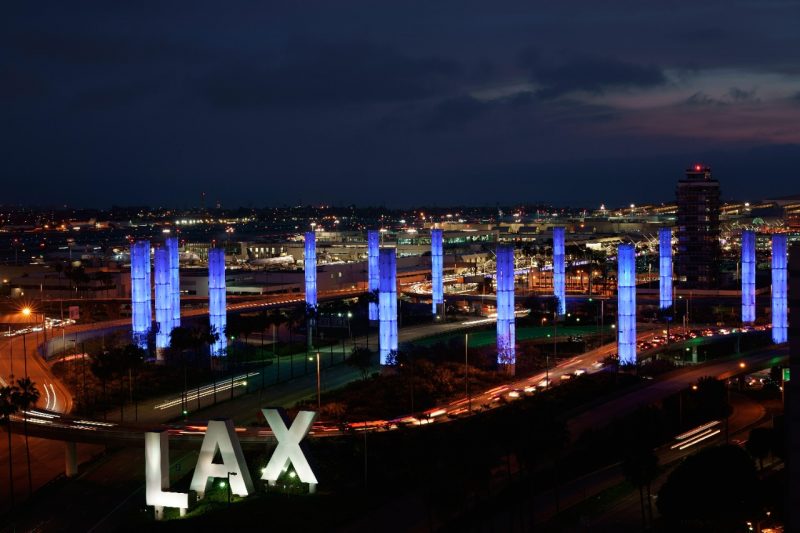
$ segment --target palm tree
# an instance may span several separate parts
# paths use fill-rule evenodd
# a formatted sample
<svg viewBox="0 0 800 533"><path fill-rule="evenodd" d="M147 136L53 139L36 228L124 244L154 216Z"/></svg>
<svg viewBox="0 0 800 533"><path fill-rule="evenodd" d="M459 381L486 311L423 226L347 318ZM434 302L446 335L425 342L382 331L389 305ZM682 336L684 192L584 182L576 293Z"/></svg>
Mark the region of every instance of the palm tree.
<svg viewBox="0 0 800 533"><path fill-rule="evenodd" d="M669 344L669 337L670 323L673 319L674 315L674 309L673 304L669 306L664 308L659 308L657 312L658 318L666 322L666 329L667 333L666 344Z"/></svg>
<svg viewBox="0 0 800 533"><path fill-rule="evenodd" d="M277 342L278 338L277 333L280 327L280 325L286 321L286 315L278 309L270 314L269 319L273 329L273 341L272 346L273 360L276 370L276 383L278 383L280 379L280 356L278 351L277 353Z"/></svg>
<svg viewBox="0 0 800 533"><path fill-rule="evenodd" d="M107 401L106 388L107 381L112 377L114 370L114 365L113 360L108 351L104 351L91 357L90 372L101 382L104 404ZM106 408L105 404L103 410L103 417L106 418Z"/></svg>
<svg viewBox="0 0 800 533"><path fill-rule="evenodd" d="M306 317L307 339L307 350L309 351L313 350L313 338L316 327L316 322L319 311L319 307L314 305L306 304L305 311Z"/></svg>
<svg viewBox="0 0 800 533"><path fill-rule="evenodd" d="M27 411L37 403L41 395L35 384L28 376L16 380L17 389L12 398L17 405L19 409L23 414L23 427L25 439L29 492L29 497L32 493L32 478L30 454L29 443L27 428Z"/></svg>
<svg viewBox="0 0 800 533"><path fill-rule="evenodd" d="M7 426L8 446L8 454L9 488L12 509L14 505L13 476L12 445L12 435L11 416L18 411L18 406L15 401L16 391L16 386L4 386L0 388L0 421Z"/></svg>
<svg viewBox="0 0 800 533"><path fill-rule="evenodd" d="M652 450L646 447L641 447L628 454L623 462L622 467L625 477L630 483L638 488L640 496L640 505L642 517L643 528L646 528L647 514L646 509L649 509L650 499L649 495L651 482L656 476L658 472L658 458ZM648 495L646 507L645 503L645 488L647 488Z"/></svg>

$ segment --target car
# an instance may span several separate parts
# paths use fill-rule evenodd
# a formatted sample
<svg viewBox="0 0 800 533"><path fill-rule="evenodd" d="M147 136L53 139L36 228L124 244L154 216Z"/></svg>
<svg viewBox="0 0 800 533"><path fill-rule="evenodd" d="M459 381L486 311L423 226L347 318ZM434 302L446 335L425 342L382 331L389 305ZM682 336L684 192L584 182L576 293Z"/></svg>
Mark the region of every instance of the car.
<svg viewBox="0 0 800 533"><path fill-rule="evenodd" d="M535 390L537 390L535 386L526 386L523 390L525 394L530 395L531 395L537 391Z"/></svg>
<svg viewBox="0 0 800 533"><path fill-rule="evenodd" d="M572 373L576 376L580 376L586 374L586 369L584 368L578 368Z"/></svg>
<svg viewBox="0 0 800 533"><path fill-rule="evenodd" d="M572 379L573 376L570 374L562 374L560 377L560 379L564 381Z"/></svg>
<svg viewBox="0 0 800 533"><path fill-rule="evenodd" d="M541 388L545 388L550 386L551 382L549 379L545 378L538 382L537 387Z"/></svg>
<svg viewBox="0 0 800 533"><path fill-rule="evenodd" d="M512 400L518 399L521 395L521 391L519 389L515 389L509 392L508 391L507 397Z"/></svg>

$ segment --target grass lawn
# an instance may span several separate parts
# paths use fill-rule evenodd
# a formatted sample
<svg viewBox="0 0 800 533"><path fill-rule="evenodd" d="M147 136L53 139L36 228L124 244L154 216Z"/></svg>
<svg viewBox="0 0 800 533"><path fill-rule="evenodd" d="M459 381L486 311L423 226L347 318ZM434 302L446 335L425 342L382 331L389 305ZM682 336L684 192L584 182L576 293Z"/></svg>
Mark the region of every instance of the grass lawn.
<svg viewBox="0 0 800 533"><path fill-rule="evenodd" d="M516 328L516 339L520 341L544 338L553 333L553 327L543 327L532 326ZM493 345L496 343L496 331L495 328L484 330L469 333L469 346L475 348ZM559 336L566 335L588 335L597 333L601 330L596 326L593 325L589 326L562 326L558 327L557 332ZM449 333L423 339L414 342L414 344L426 347L430 347L441 342L446 343L455 338L464 339L464 332L457 333ZM610 326L606 326L604 331L608 334L611 330Z"/></svg>

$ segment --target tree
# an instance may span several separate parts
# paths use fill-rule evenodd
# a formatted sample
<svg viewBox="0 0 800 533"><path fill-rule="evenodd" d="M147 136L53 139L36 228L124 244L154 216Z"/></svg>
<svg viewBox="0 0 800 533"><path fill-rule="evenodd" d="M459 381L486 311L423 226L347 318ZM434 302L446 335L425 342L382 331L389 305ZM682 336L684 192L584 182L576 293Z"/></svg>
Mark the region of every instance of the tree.
<svg viewBox="0 0 800 533"><path fill-rule="evenodd" d="M106 385L113 375L115 369L115 365L113 357L108 351L103 351L91 357L90 370L95 377L101 382L104 406L103 411L104 420L106 416L105 405L107 401L106 389Z"/></svg>
<svg viewBox="0 0 800 533"><path fill-rule="evenodd" d="M8 461L10 502L13 509L14 503L13 476L12 441L12 435L11 416L15 414L19 408L14 398L16 391L16 386L4 386L0 388L0 420L6 427L7 435L8 439L7 443L8 449Z"/></svg>
<svg viewBox="0 0 800 533"><path fill-rule="evenodd" d="M27 429L27 411L37 403L41 395L35 384L28 376L16 380L16 389L12 396L14 402L23 414L23 428L25 440L29 490L29 497L32 493L32 478L30 454L29 441Z"/></svg>
<svg viewBox="0 0 800 533"><path fill-rule="evenodd" d="M206 347L216 342L219 334L206 324L205 326L192 328L183 326L174 328L170 336L170 346L168 354L171 358L178 357L183 370L184 378L184 388L182 400L182 410L186 411L187 380L186 351L192 352L196 363L199 356L200 352Z"/></svg>
<svg viewBox="0 0 800 533"><path fill-rule="evenodd" d="M745 449L749 452L751 456L759 461L759 469L763 471L763 461L768 455L772 447L773 441L773 429L764 427L756 427L750 431L749 437L745 445Z"/></svg>
<svg viewBox="0 0 800 533"><path fill-rule="evenodd" d="M665 520L670 531L684 531L693 526L718 531L735 531L745 521L752 518L758 509L759 489L757 473L751 457L739 447L726 445L704 449L689 457L672 472L658 493L657 506Z"/></svg>
<svg viewBox="0 0 800 533"><path fill-rule="evenodd" d="M133 370L138 370L144 361L144 350L134 344L129 343L122 347L117 347L111 350L111 354L113 361L113 365L119 375L120 383L120 402L121 420L123 411L125 399L124 394L124 377L127 373L129 377L129 385L133 394L132 388L133 388L132 378Z"/></svg>
<svg viewBox="0 0 800 533"><path fill-rule="evenodd" d="M728 392L725 382L712 377L707 376L699 379L697 385L697 389L694 394L699 415L702 420L726 419L731 414L731 408L728 402Z"/></svg>
<svg viewBox="0 0 800 533"><path fill-rule="evenodd" d="M659 308L657 312L658 318L666 323L667 336L666 340L666 344L669 344L669 336L670 324L674 317L674 309L673 304L669 306L664 308Z"/></svg>
<svg viewBox="0 0 800 533"><path fill-rule="evenodd" d="M652 520L651 491L651 485L658 472L658 458L652 450L662 442L664 436L663 421L660 410L652 406L640 408L630 416L618 431L621 432L620 441L626 443L625 456L622 464L622 468L627 480L639 489L643 526L646 527L646 515Z"/></svg>
<svg viewBox="0 0 800 533"><path fill-rule="evenodd" d="M646 528L646 524L645 487L647 487L647 498L648 504L647 509L649 509L650 493L650 486L658 471L658 459L652 449L645 447L639 447L627 455L622 464L623 472L627 480L639 489L643 529Z"/></svg>
<svg viewBox="0 0 800 533"><path fill-rule="evenodd" d="M372 351L363 347L354 347L351 352L350 356L347 358L346 363L350 366L356 367L361 371L363 380L367 380L368 373L372 360Z"/></svg>

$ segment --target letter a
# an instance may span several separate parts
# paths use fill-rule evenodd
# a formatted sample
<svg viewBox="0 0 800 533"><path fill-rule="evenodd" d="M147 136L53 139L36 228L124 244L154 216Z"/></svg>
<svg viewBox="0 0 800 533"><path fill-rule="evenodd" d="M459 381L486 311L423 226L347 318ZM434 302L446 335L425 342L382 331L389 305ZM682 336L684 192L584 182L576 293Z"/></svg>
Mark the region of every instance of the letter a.
<svg viewBox="0 0 800 533"><path fill-rule="evenodd" d="M210 420L202 444L194 474L190 486L191 490L197 491L198 497L203 496L210 482L213 478L229 479L231 492L243 498L253 492L253 485L238 438L235 433L232 421L228 419L223 420ZM222 460L222 464L217 464L212 461L219 450Z"/></svg>

